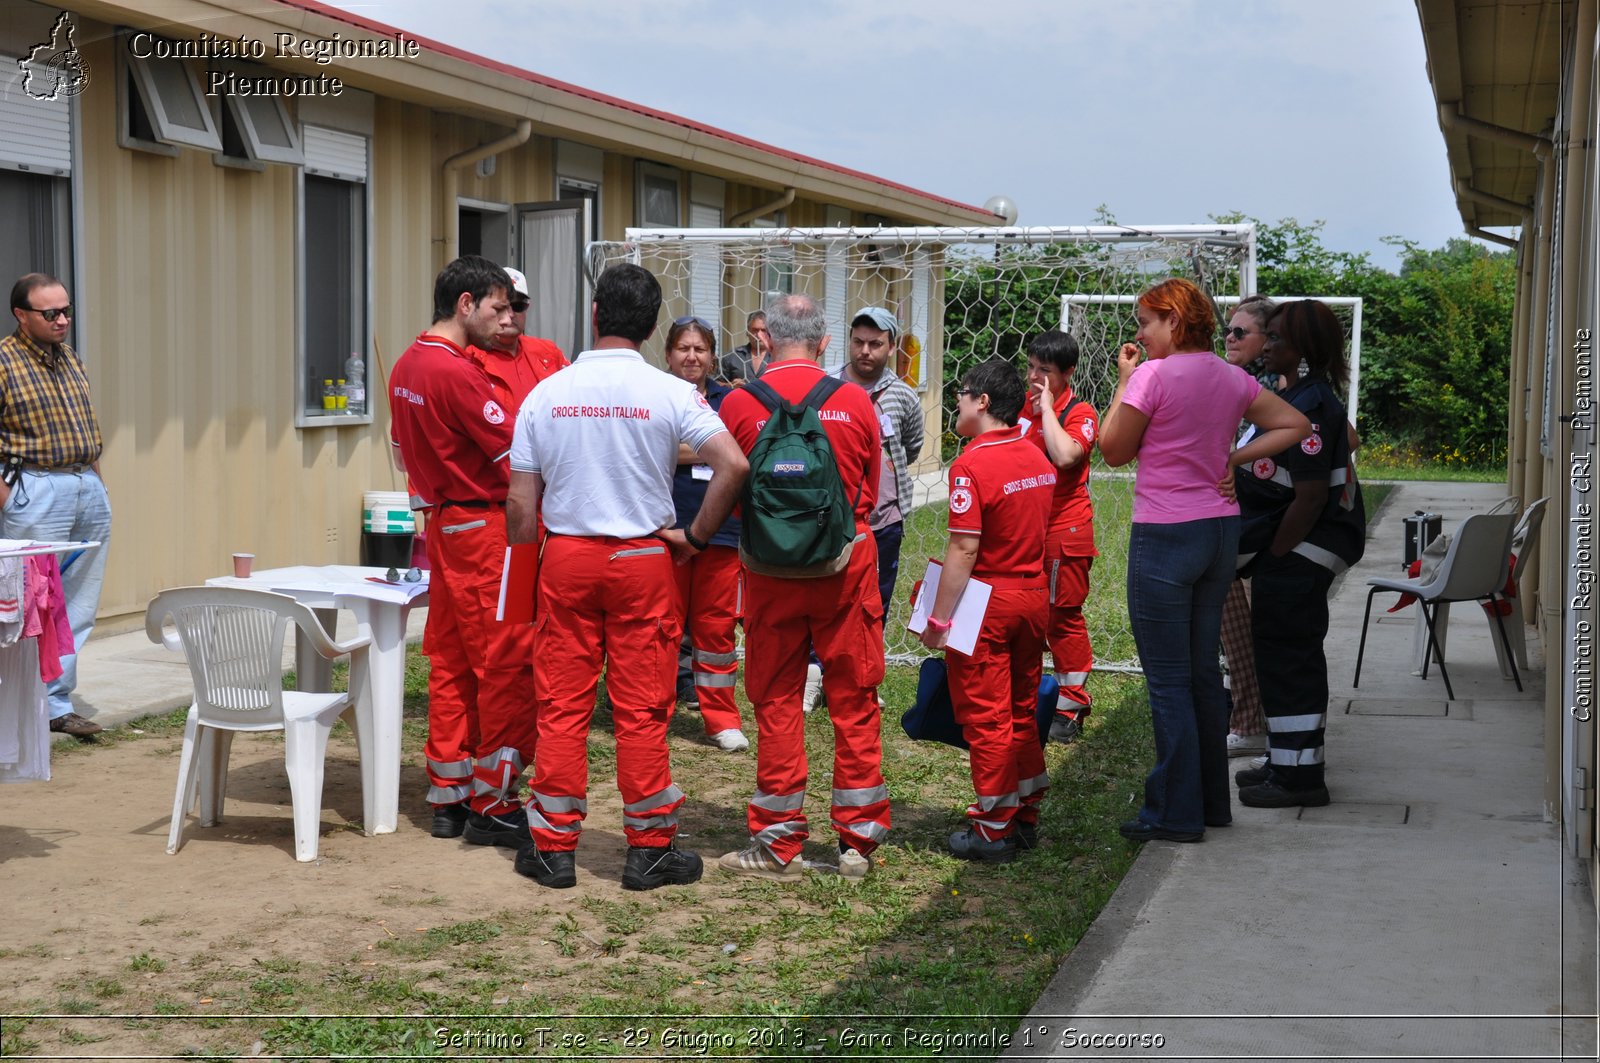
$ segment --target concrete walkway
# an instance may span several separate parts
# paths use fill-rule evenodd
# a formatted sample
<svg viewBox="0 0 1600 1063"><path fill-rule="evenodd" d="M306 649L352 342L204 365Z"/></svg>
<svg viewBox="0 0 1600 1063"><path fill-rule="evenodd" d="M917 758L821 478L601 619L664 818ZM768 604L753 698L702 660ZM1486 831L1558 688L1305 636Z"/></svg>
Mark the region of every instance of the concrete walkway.
<svg viewBox="0 0 1600 1063"><path fill-rule="evenodd" d="M1327 734L1328 785L1335 802L1326 808L1269 810L1236 806L1233 827L1208 832L1204 844L1149 843L1101 915L1047 988L1015 1039L1007 1058L1082 1060L1101 1056L1188 1059L1595 1059L1595 910L1581 865L1565 855L1558 830L1542 813L1542 660L1530 632L1534 668L1521 693L1499 673L1486 617L1474 605L1456 605L1445 656L1458 699L1448 703L1436 669L1426 681L1412 675L1412 607L1389 617L1390 595L1379 595L1359 691L1350 688L1369 576L1400 572L1403 517L1419 508L1444 515L1446 528L1506 494L1494 484L1399 484L1371 529L1366 558L1334 588L1327 645L1332 686Z"/></svg>

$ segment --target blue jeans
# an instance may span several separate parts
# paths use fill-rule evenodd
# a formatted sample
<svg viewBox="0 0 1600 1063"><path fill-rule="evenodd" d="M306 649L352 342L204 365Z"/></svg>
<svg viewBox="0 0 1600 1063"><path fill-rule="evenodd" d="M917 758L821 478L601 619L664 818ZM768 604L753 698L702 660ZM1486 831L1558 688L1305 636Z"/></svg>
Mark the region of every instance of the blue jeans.
<svg viewBox="0 0 1600 1063"><path fill-rule="evenodd" d="M878 584L885 618L890 615L890 606L898 575L901 547L904 536L904 522L895 522L873 532L878 550Z"/></svg>
<svg viewBox="0 0 1600 1063"><path fill-rule="evenodd" d="M1229 711L1221 680L1218 656L1222 607L1235 570L1239 525L1237 516L1167 524L1134 523L1131 533L1127 574L1129 613L1146 680L1154 730L1156 762L1145 783L1145 803L1138 816L1142 823L1175 831L1194 832L1231 822L1226 737Z"/></svg>
<svg viewBox="0 0 1600 1063"><path fill-rule="evenodd" d="M103 545L80 553L65 554L60 557L67 618L73 634L74 648L84 646L94 627L104 575L111 530L111 511L106 488L96 473L88 472L22 472L0 513L0 537L57 541L96 540ZM63 674L47 685L50 718L56 719L72 711L71 694L76 685L76 652L60 658Z"/></svg>

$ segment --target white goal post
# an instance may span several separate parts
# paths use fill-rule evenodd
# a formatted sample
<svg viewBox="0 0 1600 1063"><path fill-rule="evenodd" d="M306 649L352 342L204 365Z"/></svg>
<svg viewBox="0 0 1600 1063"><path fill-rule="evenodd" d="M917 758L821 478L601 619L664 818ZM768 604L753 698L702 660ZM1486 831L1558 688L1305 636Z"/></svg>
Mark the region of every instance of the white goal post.
<svg viewBox="0 0 1600 1063"><path fill-rule="evenodd" d="M1116 305L1078 307L1067 321L1068 297L1132 297L1170 275L1193 279L1219 303L1255 291L1255 231L1252 225L1207 224L1150 226L797 228L723 229L628 229L623 241L591 243L585 260L592 279L613 262L628 261L648 267L663 285L663 323L692 314L716 325L719 357L746 340L746 317L775 293L804 293L822 302L831 338L822 361L831 370L843 364L852 314L865 306L883 306L895 314L908 337L891 368L920 395L925 443L911 469L916 485L901 555L901 571L884 633L891 661L913 662L927 653L905 627L909 593L929 557L942 556L945 540L946 471L960 444L953 431L954 390L962 373L985 359L1000 357L1024 367L1027 340L1049 328L1062 328L1077 335L1083 352L1072 382L1079 395L1104 410L1116 384L1116 344L1106 349L1090 334L1089 318L1118 316ZM1127 619L1124 571L1131 506L1131 476L1099 466L1091 474L1098 550L1086 612L1099 669L1136 669L1137 657ZM663 326L646 346L645 357L662 364ZM1131 327L1115 338L1132 339Z"/></svg>

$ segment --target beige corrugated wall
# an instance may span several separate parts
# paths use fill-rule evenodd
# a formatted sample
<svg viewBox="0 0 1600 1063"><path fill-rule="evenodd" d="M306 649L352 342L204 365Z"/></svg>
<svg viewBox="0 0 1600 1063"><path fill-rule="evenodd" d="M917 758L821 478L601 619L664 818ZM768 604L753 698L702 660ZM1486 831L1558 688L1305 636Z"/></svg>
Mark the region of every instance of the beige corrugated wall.
<svg viewBox="0 0 1600 1063"><path fill-rule="evenodd" d="M164 588L195 583L226 571L233 550L253 551L258 567L355 562L358 557L362 492L404 488L389 459L386 381L394 362L431 319L431 282L445 260L440 167L446 157L505 135L507 127L383 98L376 101L369 167L371 314L368 386L375 410L371 425L295 428L298 173L293 167L268 165L263 173L218 167L208 152L184 148L174 157L120 148L115 137L119 92L91 90L79 99L82 150L74 177L82 201L79 336L106 441L103 468L114 505L114 532L101 608L103 634L137 627L148 599ZM494 175L479 179L470 168L460 175L460 196L504 204L553 198L553 142L547 130L498 158ZM633 217L634 157L607 152L603 196L608 238L618 239ZM96 88L113 89L116 65L109 28L82 20L81 38L90 67L105 78ZM727 213L770 199L773 191L729 182ZM821 224L823 205L799 200L789 210L790 224Z"/></svg>

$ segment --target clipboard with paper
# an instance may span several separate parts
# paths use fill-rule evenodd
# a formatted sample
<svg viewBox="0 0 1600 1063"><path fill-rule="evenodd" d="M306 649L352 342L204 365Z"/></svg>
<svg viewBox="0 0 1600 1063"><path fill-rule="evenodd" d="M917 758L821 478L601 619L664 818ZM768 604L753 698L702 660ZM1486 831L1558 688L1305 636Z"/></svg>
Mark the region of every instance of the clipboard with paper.
<svg viewBox="0 0 1600 1063"><path fill-rule="evenodd" d="M951 618L951 629L946 642L946 647L968 655L974 652L992 591L992 585L975 578L969 578L966 587L957 602ZM933 604L937 596L943 566L939 561L930 560L922 582L922 589L913 606L912 614L907 626L910 631L920 634L925 630Z"/></svg>

